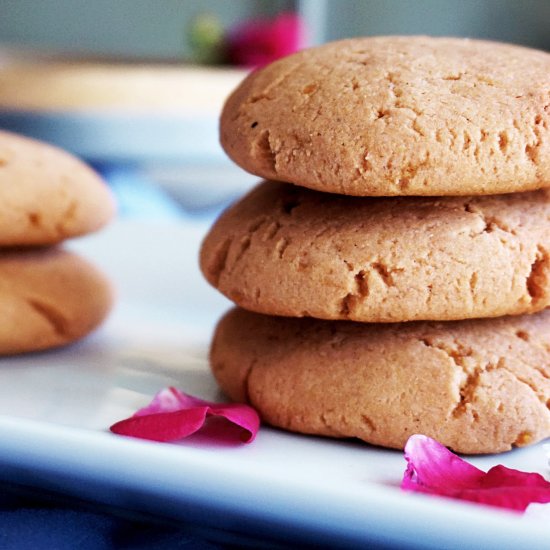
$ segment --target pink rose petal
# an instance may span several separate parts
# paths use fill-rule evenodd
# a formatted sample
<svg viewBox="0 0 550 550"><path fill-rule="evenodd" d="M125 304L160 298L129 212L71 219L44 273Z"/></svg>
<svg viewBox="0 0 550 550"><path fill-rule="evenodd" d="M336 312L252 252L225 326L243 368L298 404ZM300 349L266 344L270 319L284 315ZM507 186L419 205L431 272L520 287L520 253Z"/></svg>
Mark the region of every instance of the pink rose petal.
<svg viewBox="0 0 550 550"><path fill-rule="evenodd" d="M258 431L260 422L258 414L252 407L242 404L221 404L205 401L182 392L175 388L171 387L162 390L156 394L150 404L136 412L132 417L118 422L109 429L116 434L157 441L175 441L186 437L196 432L202 428L208 417L221 417L240 428L240 439L246 443L253 441ZM220 427L218 424L217 429L219 434Z"/></svg>
<svg viewBox="0 0 550 550"><path fill-rule="evenodd" d="M412 435L405 446L405 455L407 466L401 486L402 489L486 504L523 512L530 503L550 503L550 483L537 473L526 473L499 465L492 468L486 473L458 457L436 441L424 435Z"/></svg>
<svg viewBox="0 0 550 550"><path fill-rule="evenodd" d="M298 15L290 12L283 12L273 20L261 18L248 20L231 29L226 39L227 56L230 63L248 67L259 67L295 52L300 49L303 41L304 30L302 21Z"/></svg>

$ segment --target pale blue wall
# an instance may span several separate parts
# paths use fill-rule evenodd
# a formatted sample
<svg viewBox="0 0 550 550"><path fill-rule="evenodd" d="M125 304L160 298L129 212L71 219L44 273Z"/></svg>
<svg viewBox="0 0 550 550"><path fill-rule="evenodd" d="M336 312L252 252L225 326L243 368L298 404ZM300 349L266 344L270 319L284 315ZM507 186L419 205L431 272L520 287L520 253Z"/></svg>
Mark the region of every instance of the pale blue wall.
<svg viewBox="0 0 550 550"><path fill-rule="evenodd" d="M70 50L75 52L144 57L179 57L190 53L185 38L185 30L193 18L201 12L214 12L226 26L244 18L264 13L271 14L294 5L290 0L86 0L0 0L0 45L35 46L56 50Z"/></svg>
<svg viewBox="0 0 550 550"><path fill-rule="evenodd" d="M550 0L326 0L330 15L325 28L325 40L331 40L344 37L367 35L404 34L422 34L475 37L493 39L535 46L550 49Z"/></svg>
<svg viewBox="0 0 550 550"><path fill-rule="evenodd" d="M263 13L272 14L283 9L306 7L303 13L309 13L319 26L319 19L323 20L319 34L321 40L329 40L351 36L381 34L427 34L484 37L550 48L550 0L0 0L0 44L37 46L50 49L103 54L112 53L123 56L134 55L140 57L182 57L190 52L183 35L189 22L199 12L215 12L227 26L245 17Z"/></svg>

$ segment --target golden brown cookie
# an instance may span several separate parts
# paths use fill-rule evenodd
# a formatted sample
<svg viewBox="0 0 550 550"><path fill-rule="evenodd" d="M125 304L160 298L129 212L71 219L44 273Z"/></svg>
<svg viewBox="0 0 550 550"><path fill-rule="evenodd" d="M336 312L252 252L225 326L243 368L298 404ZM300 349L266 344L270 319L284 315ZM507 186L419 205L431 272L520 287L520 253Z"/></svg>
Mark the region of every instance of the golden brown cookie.
<svg viewBox="0 0 550 550"><path fill-rule="evenodd" d="M113 197L107 186L96 173L82 162L68 153L50 145L0 130L0 246L52 244L97 230L112 218L115 210Z"/></svg>
<svg viewBox="0 0 550 550"><path fill-rule="evenodd" d="M0 354L5 355L42 350L67 344L80 339L98 326L112 307L113 297L112 287L103 274L77 254L57 248L43 248L0 252Z"/></svg>
<svg viewBox="0 0 550 550"><path fill-rule="evenodd" d="M420 433L434 438L460 453L494 453L533 443L550 436L550 311L527 316L445 323L368 324L273 317L233 309L220 321L211 348L211 368L221 388L232 400L249 402L267 423L292 431L335 437L356 437L376 445L401 449L410 435Z"/></svg>
<svg viewBox="0 0 550 550"><path fill-rule="evenodd" d="M412 320L452 320L526 313L540 310L550 304L550 191L543 190L525 193L482 197L404 198L348 197L331 195L277 182L264 182L222 215L205 238L200 259L202 271L210 283L241 307L266 314L329 319L347 319L366 322L396 322Z"/></svg>
<svg viewBox="0 0 550 550"><path fill-rule="evenodd" d="M292 55L250 75L229 98L224 108L221 121L221 142L228 155L244 169L266 178L290 182L323 191L363 196L496 194L550 187L550 54L517 46L470 39L418 37L405 36L360 38L331 43Z"/></svg>

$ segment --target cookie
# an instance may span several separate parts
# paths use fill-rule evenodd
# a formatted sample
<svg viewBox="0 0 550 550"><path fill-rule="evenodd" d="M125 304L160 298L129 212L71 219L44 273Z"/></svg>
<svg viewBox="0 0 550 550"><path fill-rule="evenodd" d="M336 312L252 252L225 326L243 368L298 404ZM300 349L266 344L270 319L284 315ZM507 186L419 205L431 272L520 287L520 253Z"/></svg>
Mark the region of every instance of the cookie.
<svg viewBox="0 0 550 550"><path fill-rule="evenodd" d="M115 208L113 197L108 187L94 171L72 155L53 146L11 133L0 131L0 246L44 245L57 243L65 239L82 235L97 230L108 222L113 216Z"/></svg>
<svg viewBox="0 0 550 550"><path fill-rule="evenodd" d="M268 179L286 181L322 191L362 196L497 194L550 187L550 53L504 44L466 39L405 36L360 38L331 43L294 54L248 76L226 101L221 120L221 142L228 155L244 169Z"/></svg>
<svg viewBox="0 0 550 550"><path fill-rule="evenodd" d="M48 248L21 250L0 253L0 354L4 355L43 350L71 343L87 335L101 323L112 307L113 297L112 287L106 277L88 262L76 254L53 247Z"/></svg>
<svg viewBox="0 0 550 550"><path fill-rule="evenodd" d="M426 198L422 197L390 198L336 196L278 182L264 182L224 213L211 229L201 247L200 264L204 275L211 284L241 307L266 314L327 319L346 319L365 322L396 322L414 320L455 320L536 312L550 304L550 191L542 190L517 194L490 196Z"/></svg>
<svg viewBox="0 0 550 550"><path fill-rule="evenodd" d="M235 401L248 402L256 408L265 422L291 431L335 437L355 437L383 447L402 448L410 435L420 433L432 437L459 453L495 453L534 443L550 436L550 310L535 315L443 323L370 324L270 317L234 308L219 322L211 349L211 368L222 390Z"/></svg>

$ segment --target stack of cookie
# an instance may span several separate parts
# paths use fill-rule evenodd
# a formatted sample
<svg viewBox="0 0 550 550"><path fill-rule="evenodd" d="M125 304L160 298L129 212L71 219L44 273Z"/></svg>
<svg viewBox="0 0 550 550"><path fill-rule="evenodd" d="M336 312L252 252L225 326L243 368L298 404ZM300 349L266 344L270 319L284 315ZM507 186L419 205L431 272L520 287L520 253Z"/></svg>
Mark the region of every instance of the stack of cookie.
<svg viewBox="0 0 550 550"><path fill-rule="evenodd" d="M114 212L114 201L107 187L95 173L80 161L57 148L7 132L0 132L0 355L28 352L51 348L72 342L86 335L102 321L110 309L112 302L111 285L102 273L78 255L56 246L64 240L97 230L110 220Z"/></svg>
<svg viewBox="0 0 550 550"><path fill-rule="evenodd" d="M550 436L550 311L543 311L550 303L550 194L543 189L550 186L550 54L515 46L471 40L418 37L377 37L332 43L293 55L250 75L227 101L221 119L221 141L229 156L248 171L268 179L222 215L203 242L200 265L207 280L239 306L224 317L217 328L211 351L211 367L222 389L234 400L249 401L269 424L294 431L338 437L357 437L377 445L401 449L410 435L422 432L460 453L491 453L529 444Z"/></svg>

